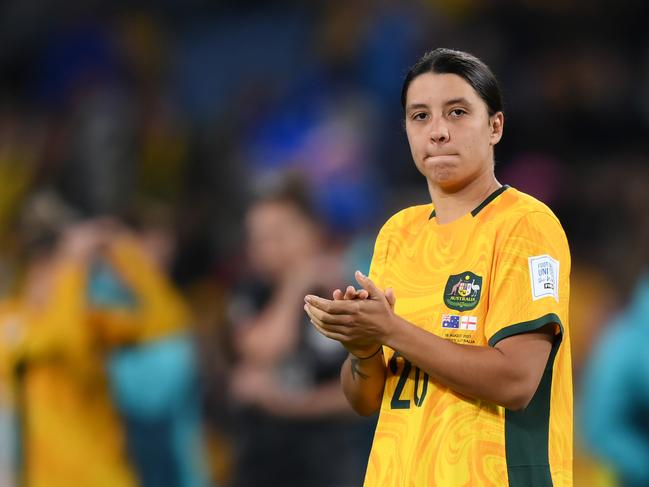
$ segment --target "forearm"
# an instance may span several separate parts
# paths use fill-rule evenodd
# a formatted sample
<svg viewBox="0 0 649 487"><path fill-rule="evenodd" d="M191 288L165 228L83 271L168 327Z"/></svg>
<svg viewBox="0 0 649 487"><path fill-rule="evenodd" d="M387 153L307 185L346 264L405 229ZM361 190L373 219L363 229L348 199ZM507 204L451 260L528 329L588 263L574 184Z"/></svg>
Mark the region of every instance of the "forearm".
<svg viewBox="0 0 649 487"><path fill-rule="evenodd" d="M57 264L54 273L52 286L46 303L43 304L39 313L31 313L19 350L20 360L38 360L44 357L63 356L70 358L76 357L86 352L90 342L90 329L86 326L85 301L86 274L85 269L80 263L70 260L66 260Z"/></svg>
<svg viewBox="0 0 649 487"><path fill-rule="evenodd" d="M357 280L369 293L369 298L364 300L329 300L310 295L305 297L305 309L315 327L326 336L339 341L347 348L374 343L381 343L398 352L437 382L461 394L501 405L509 409L517 410L526 407L538 387L555 339L556 323L550 323L537 330L508 337L501 340L494 347L459 345L430 333L403 319L394 313L392 304L383 292L358 271ZM385 366L377 359L367 363L357 363L362 369L354 369L350 359L343 368L343 388L353 408L362 414L370 413L378 407L385 378ZM355 371L374 373L367 373L369 379L356 379ZM380 364L382 373L375 379ZM360 383L367 380L368 384Z"/></svg>
<svg viewBox="0 0 649 487"><path fill-rule="evenodd" d="M290 285L284 285L278 291L269 304L257 315L244 326L239 337L238 344L239 352L245 357L250 357L253 361L266 363L273 362L293 348L298 338L298 327L296 323L302 320L301 308L295 304L301 301L301 291L294 290Z"/></svg>
<svg viewBox="0 0 649 487"><path fill-rule="evenodd" d="M366 416L370 415L379 410L381 404L386 378L386 369L383 360L383 354L380 352L370 358L361 360L350 354L343 364L341 371L341 382L343 391L347 400L353 409L359 414Z"/></svg>
<svg viewBox="0 0 649 487"><path fill-rule="evenodd" d="M522 409L527 405L538 385L538 381L532 380L533 372L526 367L517 366L513 359L494 347L463 345L441 338L418 327L395 315L394 320L394 332L387 338L386 345L398 351L411 362L430 375L431 379L457 392L475 399L485 400L513 410Z"/></svg>
<svg viewBox="0 0 649 487"><path fill-rule="evenodd" d="M190 319L189 309L183 298L162 269L144 251L137 241L129 237L122 237L112 244L109 250L110 261L116 271L136 297L138 306L133 310L108 311L103 314L105 319L101 324L107 328L105 332L107 337L114 336L120 341L124 339L131 340L148 340L167 335L187 326ZM123 336L130 332L130 336Z"/></svg>

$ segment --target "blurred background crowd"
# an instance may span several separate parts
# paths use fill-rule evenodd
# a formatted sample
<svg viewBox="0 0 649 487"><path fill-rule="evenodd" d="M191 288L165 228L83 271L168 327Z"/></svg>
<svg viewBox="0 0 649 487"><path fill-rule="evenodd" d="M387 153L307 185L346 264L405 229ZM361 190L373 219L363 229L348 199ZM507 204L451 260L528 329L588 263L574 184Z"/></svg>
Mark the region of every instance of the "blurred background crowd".
<svg viewBox="0 0 649 487"><path fill-rule="evenodd" d="M403 129L399 93L405 70L426 50L442 46L468 50L486 61L499 77L506 100L506 130L496 152L498 180L534 195L552 207L565 226L573 256L571 329L575 377L575 486L649 485L649 163L649 7L645 1L474 0L222 1L121 1L5 0L0 6L0 485L9 487L246 486L354 487L361 484L374 421L353 416L336 383L343 352L339 345L313 333L302 311L302 297L309 292L325 293L352 281L353 270L368 270L374 237L385 219L401 207L429 202L426 185L412 164Z"/></svg>

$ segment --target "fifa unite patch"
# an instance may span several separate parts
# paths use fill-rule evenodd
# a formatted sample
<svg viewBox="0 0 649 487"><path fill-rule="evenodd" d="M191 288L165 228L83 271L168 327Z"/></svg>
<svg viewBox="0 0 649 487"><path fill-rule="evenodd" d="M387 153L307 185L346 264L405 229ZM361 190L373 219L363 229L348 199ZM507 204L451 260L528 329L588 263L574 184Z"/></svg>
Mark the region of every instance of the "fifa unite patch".
<svg viewBox="0 0 649 487"><path fill-rule="evenodd" d="M559 271L559 266L560 262L547 255L541 255L528 258L531 284L532 299L537 300L547 296L554 297L557 302L559 301L558 289Z"/></svg>

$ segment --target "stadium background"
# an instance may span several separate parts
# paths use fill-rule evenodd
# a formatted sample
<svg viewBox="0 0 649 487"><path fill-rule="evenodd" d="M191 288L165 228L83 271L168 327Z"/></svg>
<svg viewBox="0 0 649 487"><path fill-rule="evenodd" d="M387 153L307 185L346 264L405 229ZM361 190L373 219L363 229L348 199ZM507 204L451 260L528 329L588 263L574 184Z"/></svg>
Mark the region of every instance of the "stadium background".
<svg viewBox="0 0 649 487"><path fill-rule="evenodd" d="M18 257L23 242L16 228L38 199L56 207L62 200L79 221L109 214L125 221L139 220L164 227L173 242L168 274L191 309L192 352L200 363L201 419L208 476L225 486L232 473L237 431L228 421L228 311L236 282L245 269L243 218L253 197L287 173L299 176L342 259L366 267L372 241L382 221L398 208L427 201L426 187L411 162L401 123L400 82L409 64L429 48L446 46L470 51L486 61L499 77L506 101L506 131L496 153L498 179L540 198L554 209L566 229L573 255L572 333L576 399L576 485L614 485L614 470L625 463L605 448L609 425L598 422L599 434L588 434L583 424L599 406L580 395L593 350L617 313L627 308L648 263L649 155L649 8L644 1L527 1L431 0L427 1L353 0L342 2L254 1L64 2L49 0L7 0L0 8L0 286L6 299L15 291L25 263ZM0 485L12 485L15 455L4 446L0 466ZM1 431L7 440L19 409L6 398ZM637 388L648 387L648 374ZM649 440L645 421L644 448Z"/></svg>

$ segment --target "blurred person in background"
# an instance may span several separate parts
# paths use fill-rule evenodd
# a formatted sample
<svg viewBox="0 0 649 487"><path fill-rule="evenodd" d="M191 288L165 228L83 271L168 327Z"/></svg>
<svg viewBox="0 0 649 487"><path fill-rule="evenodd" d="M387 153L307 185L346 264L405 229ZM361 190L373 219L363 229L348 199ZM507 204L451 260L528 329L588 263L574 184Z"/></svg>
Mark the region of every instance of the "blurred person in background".
<svg viewBox="0 0 649 487"><path fill-rule="evenodd" d="M580 406L580 423L583 437L589 450L606 465L611 467L624 487L649 486L649 279L646 275L638 283L630 303L603 329L587 364L583 379Z"/></svg>
<svg viewBox="0 0 649 487"><path fill-rule="evenodd" d="M339 344L320 335L310 326L300 310L304 292L323 291L343 280L339 254L328 247L324 231L310 207L303 182L286 180L250 205L245 221L250 273L233 298L230 314L234 326L232 331L236 360L230 379L232 398L237 406L235 438L237 454L233 485L237 487L268 486L350 487L359 485L361 469L353 433L354 421L339 385L338 370L345 356Z"/></svg>
<svg viewBox="0 0 649 487"><path fill-rule="evenodd" d="M86 296L86 283L89 266L105 245L108 235L103 222L92 221L77 223L71 211L51 194L39 194L25 208L20 227L25 263L24 279L16 294L1 303L0 316L6 354L2 354L5 370L9 370L14 384L16 407L19 416L20 470L17 476L21 485L53 487L75 485L104 486L135 486L136 480L127 458L121 423L112 401L104 368L105 348L95 327L90 324Z"/></svg>
<svg viewBox="0 0 649 487"><path fill-rule="evenodd" d="M113 346L107 360L107 369L114 400L124 423L129 455L141 486L200 487L211 485L208 475L202 430L200 393L196 352L191 327L193 319L183 297L167 275L175 248L170 210L163 205L147 203L142 206L130 232L119 226L115 227L107 251L93 263L88 284L88 296L92 314L105 334L105 341Z"/></svg>
<svg viewBox="0 0 649 487"><path fill-rule="evenodd" d="M645 162L631 154L622 154L621 160L590 169L591 177L578 193L572 195L571 207L581 215L580 227L593 229L590 234L581 233L581 241L576 239L578 265L571 281L575 292L571 297L571 323L582 329L573 341L583 349L574 356L575 383L578 394L575 437L583 454L575 459L575 474L581 469L581 485L600 485L604 487L619 485L649 485L649 423L646 419L649 413L649 363L646 358L649 348L647 318L649 311L649 282L647 272L649 233L646 216L649 205L649 171ZM624 191L618 194L607 190L611 187L624 187Z"/></svg>
<svg viewBox="0 0 649 487"><path fill-rule="evenodd" d="M12 378L10 373L7 369L6 360L0 359L0 485L8 487L14 487L16 483L17 444L16 439L17 434L16 413L14 400L12 390ZM10 337L4 336L0 340L0 357L8 355L5 342L10 341ZM0 334L4 335L12 333L4 325L0 325Z"/></svg>
<svg viewBox="0 0 649 487"><path fill-rule="evenodd" d="M186 305L165 274L162 263L168 248L154 231L131 232L116 219L105 218L78 220L57 198L40 194L27 206L21 227L27 255L25 280L15 299L4 300L0 312L6 354L3 368L15 379L22 467L19 477L27 487L83 485L93 486L209 486L203 464L198 399L192 347L186 333L190 318Z"/></svg>

